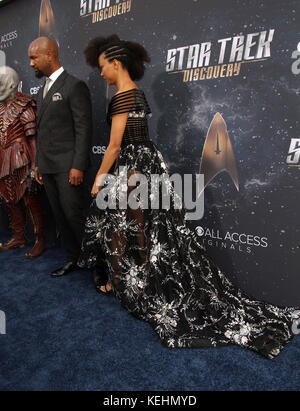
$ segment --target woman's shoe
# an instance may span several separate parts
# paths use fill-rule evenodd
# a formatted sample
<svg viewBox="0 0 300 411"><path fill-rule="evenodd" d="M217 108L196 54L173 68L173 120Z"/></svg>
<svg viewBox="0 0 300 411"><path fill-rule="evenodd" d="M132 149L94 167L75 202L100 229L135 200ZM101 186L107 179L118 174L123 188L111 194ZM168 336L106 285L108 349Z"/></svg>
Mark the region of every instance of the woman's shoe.
<svg viewBox="0 0 300 411"><path fill-rule="evenodd" d="M101 270L100 267L94 267L92 271L92 275L94 284L96 291L102 294L108 295L112 295L113 294L112 289L108 290L107 288L108 280L108 276L106 272L106 270ZM103 287L104 285L105 291L101 290L100 287Z"/></svg>
<svg viewBox="0 0 300 411"><path fill-rule="evenodd" d="M107 288L108 283L104 284L106 285L102 285L97 287L96 288L98 292L107 296L113 295L113 291L112 288L108 289ZM105 291L101 290L100 286L101 287L102 287L104 286Z"/></svg>

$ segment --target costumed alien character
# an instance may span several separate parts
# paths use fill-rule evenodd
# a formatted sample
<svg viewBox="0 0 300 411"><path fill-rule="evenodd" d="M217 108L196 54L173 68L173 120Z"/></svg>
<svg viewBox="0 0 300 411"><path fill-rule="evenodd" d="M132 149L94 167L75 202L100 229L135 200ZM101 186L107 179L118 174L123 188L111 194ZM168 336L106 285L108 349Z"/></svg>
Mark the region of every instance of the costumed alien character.
<svg viewBox="0 0 300 411"><path fill-rule="evenodd" d="M36 186L37 184L34 180L34 173L36 149L36 105L33 99L17 91L19 80L18 74L11 67L3 66L0 69L0 196L6 206L13 235L11 240L0 246L0 250L4 251L18 247L23 248L27 243L25 235L26 216L25 210L30 219L34 229L35 241L34 247L26 255L27 259L39 256L45 250L45 241L43 217Z"/></svg>

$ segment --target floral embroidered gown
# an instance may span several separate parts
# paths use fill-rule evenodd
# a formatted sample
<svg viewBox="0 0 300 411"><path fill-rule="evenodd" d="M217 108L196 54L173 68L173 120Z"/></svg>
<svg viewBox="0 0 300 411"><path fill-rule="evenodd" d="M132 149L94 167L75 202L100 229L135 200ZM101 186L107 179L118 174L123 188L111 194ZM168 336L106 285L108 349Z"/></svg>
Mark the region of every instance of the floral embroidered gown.
<svg viewBox="0 0 300 411"><path fill-rule="evenodd" d="M269 358L274 358L293 337L292 324L295 319L295 307L280 308L271 304L254 300L233 285L213 262L193 232L186 224L184 211L174 208L175 193L170 185L171 203L169 210L163 209L122 208L99 210L95 199L92 203L86 222L79 265L83 267L108 266L109 276L115 296L124 308L136 317L150 323L160 338L163 344L169 347L202 347L235 344L251 349ZM150 110L143 92L139 89L134 89L115 95L111 100L108 112L108 120L111 124L112 116L122 113L129 113L116 167L127 167L127 177L138 174L145 175L150 186L151 174L161 175L168 172L161 154L148 136L147 116ZM119 184L123 175L117 171L113 189L117 205L120 198ZM129 196L131 187L127 187ZM151 195L148 191L150 205Z"/></svg>

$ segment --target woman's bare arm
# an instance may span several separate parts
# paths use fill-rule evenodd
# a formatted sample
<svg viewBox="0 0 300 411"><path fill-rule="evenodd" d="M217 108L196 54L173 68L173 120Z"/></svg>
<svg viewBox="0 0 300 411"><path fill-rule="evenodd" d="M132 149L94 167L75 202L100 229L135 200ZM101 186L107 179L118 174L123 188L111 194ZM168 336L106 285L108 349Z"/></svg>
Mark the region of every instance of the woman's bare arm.
<svg viewBox="0 0 300 411"><path fill-rule="evenodd" d="M106 150L100 167L97 173L92 191L92 195L96 195L101 187L103 180L106 174L107 174L114 163L119 153L123 135L125 129L128 116L128 112L123 114L118 114L113 116L112 119L110 138L109 144Z"/></svg>

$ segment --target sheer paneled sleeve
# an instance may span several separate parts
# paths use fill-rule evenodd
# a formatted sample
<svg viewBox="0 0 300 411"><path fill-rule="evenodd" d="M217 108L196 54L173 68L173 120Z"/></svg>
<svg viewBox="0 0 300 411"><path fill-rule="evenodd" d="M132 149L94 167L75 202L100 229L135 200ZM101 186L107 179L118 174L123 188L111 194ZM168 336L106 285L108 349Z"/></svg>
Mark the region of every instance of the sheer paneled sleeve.
<svg viewBox="0 0 300 411"><path fill-rule="evenodd" d="M115 94L112 99L109 106L108 113L108 120L111 120L112 117L117 114L130 113L143 113L148 114L151 112L143 92L139 89L132 89L127 91Z"/></svg>

